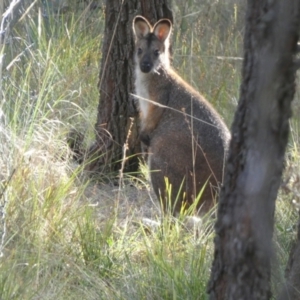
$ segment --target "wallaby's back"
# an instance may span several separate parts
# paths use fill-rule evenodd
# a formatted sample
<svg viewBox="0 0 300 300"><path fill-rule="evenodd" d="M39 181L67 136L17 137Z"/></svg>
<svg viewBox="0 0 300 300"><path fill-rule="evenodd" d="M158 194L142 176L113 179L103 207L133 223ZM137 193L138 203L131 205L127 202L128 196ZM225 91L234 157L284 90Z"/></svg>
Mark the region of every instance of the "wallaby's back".
<svg viewBox="0 0 300 300"><path fill-rule="evenodd" d="M149 147L149 166L151 174L151 181L155 192L162 201L164 210L169 209L168 204L170 200L174 210L178 212L183 204L189 205L193 203L198 194L205 185L205 189L197 206L204 212L213 206L215 194L219 183L222 182L223 168L230 135L226 126L218 114L207 101L170 68L169 64L168 49L169 37L172 25L169 20L163 19L157 22L153 27L141 16L134 18L133 27L136 38L136 91L141 113L141 141ZM171 185L171 192L166 190L166 177Z"/></svg>

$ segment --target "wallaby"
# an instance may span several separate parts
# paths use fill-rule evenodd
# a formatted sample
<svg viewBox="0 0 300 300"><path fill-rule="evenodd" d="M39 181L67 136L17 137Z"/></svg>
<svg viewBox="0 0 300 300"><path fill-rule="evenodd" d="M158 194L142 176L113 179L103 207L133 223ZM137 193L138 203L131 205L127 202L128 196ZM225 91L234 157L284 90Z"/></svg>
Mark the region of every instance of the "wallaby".
<svg viewBox="0 0 300 300"><path fill-rule="evenodd" d="M215 195L219 184L222 180L224 162L230 137L229 131L219 115L211 105L197 92L189 85L170 67L169 50L169 40L173 24L167 19L161 19L152 27L144 17L136 16L133 21L133 30L136 42L135 59L135 95L139 103L141 124L140 133L140 139L148 148L148 161L152 185L157 197L161 199L164 211L169 210L177 214L183 206L188 207L194 202L202 188L204 189L197 207L201 213L207 212L214 204ZM165 183L169 181L170 187Z"/></svg>

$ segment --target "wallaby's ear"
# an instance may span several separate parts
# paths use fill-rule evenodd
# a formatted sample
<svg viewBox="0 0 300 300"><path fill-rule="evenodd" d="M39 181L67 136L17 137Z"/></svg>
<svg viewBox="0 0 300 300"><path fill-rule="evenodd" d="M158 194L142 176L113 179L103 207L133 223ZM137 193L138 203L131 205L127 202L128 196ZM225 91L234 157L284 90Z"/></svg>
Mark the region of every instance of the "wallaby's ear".
<svg viewBox="0 0 300 300"><path fill-rule="evenodd" d="M141 16L136 16L133 21L133 31L136 37L138 38L142 38L146 36L147 34L151 32L151 28L152 28L148 21L143 17Z"/></svg>
<svg viewBox="0 0 300 300"><path fill-rule="evenodd" d="M172 28L172 24L170 20L168 19L160 19L154 26L154 27L153 31L156 37L162 42L164 42L170 35Z"/></svg>

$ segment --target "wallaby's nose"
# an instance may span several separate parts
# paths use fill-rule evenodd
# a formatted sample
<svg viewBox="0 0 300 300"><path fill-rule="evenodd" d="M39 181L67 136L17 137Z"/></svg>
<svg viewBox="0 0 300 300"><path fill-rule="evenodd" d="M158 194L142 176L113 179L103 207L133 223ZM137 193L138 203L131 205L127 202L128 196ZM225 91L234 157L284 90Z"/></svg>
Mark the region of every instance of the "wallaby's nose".
<svg viewBox="0 0 300 300"><path fill-rule="evenodd" d="M143 61L140 66L142 72L146 73L150 72L152 68L152 64L148 61Z"/></svg>

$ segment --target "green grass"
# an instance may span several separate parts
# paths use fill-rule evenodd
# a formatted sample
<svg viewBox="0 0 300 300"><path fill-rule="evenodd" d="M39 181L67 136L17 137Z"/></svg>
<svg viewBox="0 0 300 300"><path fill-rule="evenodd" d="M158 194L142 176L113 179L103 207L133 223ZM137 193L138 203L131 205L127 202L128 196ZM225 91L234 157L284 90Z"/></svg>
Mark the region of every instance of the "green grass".
<svg viewBox="0 0 300 300"><path fill-rule="evenodd" d="M110 198L97 189L94 193L87 193L88 188L93 189L93 185L82 178L82 167L72 164L69 159L70 153L66 143L66 134L74 127L86 134L86 146L92 141L99 97L97 87L104 16L100 10L91 13L81 10L43 22L37 10L27 15L14 29L11 34L13 42L5 45L1 82L2 90L0 107L2 111L0 137L0 187L3 192L0 201L6 212L5 217L0 219L0 269L0 299L206 299L206 286L209 275L213 251L213 219L204 219L200 228L196 231L186 226L185 217L174 220L171 216L165 218L160 228L152 229L143 226L137 204L129 207L126 216L118 211L125 208L126 199L132 197L124 191ZM242 8L220 2L197 5L192 2L178 1L173 4L177 22L174 29L173 62L181 75L209 99L230 125L239 93L241 60L234 60L242 55ZM273 282L281 282L292 239L295 235L297 214L291 200L298 202L299 146L299 123L294 119L285 178L290 178L287 189L282 191L277 206L275 236L275 245L279 266ZM145 189L146 182L129 180L126 176L125 181L136 189Z"/></svg>

